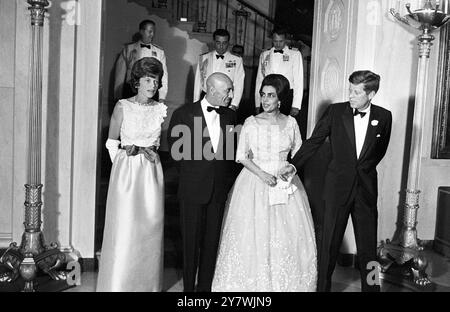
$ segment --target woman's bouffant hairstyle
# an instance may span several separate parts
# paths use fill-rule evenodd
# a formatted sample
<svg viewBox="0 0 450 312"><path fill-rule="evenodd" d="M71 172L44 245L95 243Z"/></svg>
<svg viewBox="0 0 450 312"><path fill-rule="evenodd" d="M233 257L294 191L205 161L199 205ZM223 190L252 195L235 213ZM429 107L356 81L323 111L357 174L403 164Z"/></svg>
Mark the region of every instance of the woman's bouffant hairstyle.
<svg viewBox="0 0 450 312"><path fill-rule="evenodd" d="M131 76L131 86L136 93L139 85L140 78L145 77L150 77L157 78L159 82L158 90L162 85L162 77L164 74L163 66L160 61L153 57L144 57L136 62L132 67Z"/></svg>
<svg viewBox="0 0 450 312"><path fill-rule="evenodd" d="M282 106L286 105L286 101L289 95L290 85L289 81L288 80L285 76L278 74L270 74L263 79L260 90L258 91L261 93L264 86L271 86L275 88L277 95L278 98L281 103L281 107Z"/></svg>

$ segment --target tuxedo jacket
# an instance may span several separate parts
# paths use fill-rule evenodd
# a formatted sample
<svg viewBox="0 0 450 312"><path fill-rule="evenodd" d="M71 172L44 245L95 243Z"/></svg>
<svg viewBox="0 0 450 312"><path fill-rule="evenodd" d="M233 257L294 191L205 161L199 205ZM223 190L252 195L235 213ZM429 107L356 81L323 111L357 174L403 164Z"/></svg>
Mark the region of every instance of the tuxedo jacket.
<svg viewBox="0 0 450 312"><path fill-rule="evenodd" d="M217 152L215 154L212 148L206 122L201 106L201 101L187 104L177 109L172 115L168 131L168 141L171 154L173 159L178 162L179 170L178 198L186 202L200 204L208 204L214 192L218 201L225 202L229 191L234 181L236 170L235 155L237 136L234 128L236 124L236 114L232 109L224 108L224 114L219 115L221 131ZM205 155L204 150L207 150L210 156ZM183 158L179 160L181 150Z"/></svg>
<svg viewBox="0 0 450 312"><path fill-rule="evenodd" d="M339 204L345 204L351 195L356 191L359 197L363 199L366 204L377 207L377 174L376 167L385 155L390 139L392 120L391 112L381 107L371 104L370 118L363 146L359 158L357 158L355 138L355 132L353 110L348 102L330 105L322 117L318 122L310 138L304 142L300 149L293 158L292 162L297 168L301 168L309 157L313 155L325 140L329 136L332 157L327 169L324 188L324 199Z"/></svg>
<svg viewBox="0 0 450 312"><path fill-rule="evenodd" d="M168 73L166 63L166 58L164 50L160 47L150 43L151 49L141 48L141 43L139 40L138 42L126 45L121 52L117 60L115 70L114 95L116 99L120 99L122 96L123 88L125 83L130 83L132 68L135 62L144 57L153 57L159 60L162 64L164 73L162 79L162 85L159 91L159 99L166 99L168 88Z"/></svg>

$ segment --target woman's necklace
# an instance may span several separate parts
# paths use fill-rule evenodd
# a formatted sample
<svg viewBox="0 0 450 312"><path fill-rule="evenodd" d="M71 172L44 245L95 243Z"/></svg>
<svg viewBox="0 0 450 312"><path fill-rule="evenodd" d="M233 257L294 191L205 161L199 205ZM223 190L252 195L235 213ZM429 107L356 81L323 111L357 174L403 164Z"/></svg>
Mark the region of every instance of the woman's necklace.
<svg viewBox="0 0 450 312"><path fill-rule="evenodd" d="M133 102L139 105L140 106L152 106L154 105L154 101L152 99L148 99L148 102L141 102L137 100L137 97L135 97Z"/></svg>

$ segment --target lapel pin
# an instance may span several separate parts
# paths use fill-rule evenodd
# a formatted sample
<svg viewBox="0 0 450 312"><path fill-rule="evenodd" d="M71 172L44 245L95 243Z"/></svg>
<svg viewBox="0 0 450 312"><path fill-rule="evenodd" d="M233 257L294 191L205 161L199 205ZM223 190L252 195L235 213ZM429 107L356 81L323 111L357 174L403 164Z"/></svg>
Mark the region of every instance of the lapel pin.
<svg viewBox="0 0 450 312"><path fill-rule="evenodd" d="M372 126L377 126L379 123L379 121L377 120L372 120L371 123Z"/></svg>

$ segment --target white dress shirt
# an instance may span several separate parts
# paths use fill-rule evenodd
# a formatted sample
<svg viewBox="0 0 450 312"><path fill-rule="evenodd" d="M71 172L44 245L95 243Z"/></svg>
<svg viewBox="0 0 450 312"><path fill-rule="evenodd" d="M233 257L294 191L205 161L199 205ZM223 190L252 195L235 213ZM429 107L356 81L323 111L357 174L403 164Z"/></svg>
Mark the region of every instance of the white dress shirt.
<svg viewBox="0 0 450 312"><path fill-rule="evenodd" d="M362 110L358 110L361 112L366 113L364 117L361 117L361 115L358 115L354 116L355 139L357 156L358 160L364 143L370 118L370 111L371 105L369 105L366 109ZM354 113L355 109L353 109Z"/></svg>
<svg viewBox="0 0 450 312"><path fill-rule="evenodd" d="M218 145L220 137L220 116L214 109L210 112L207 111L207 107L210 106L217 107L212 105L204 98L201 102L201 106L205 119L214 153L217 153Z"/></svg>

